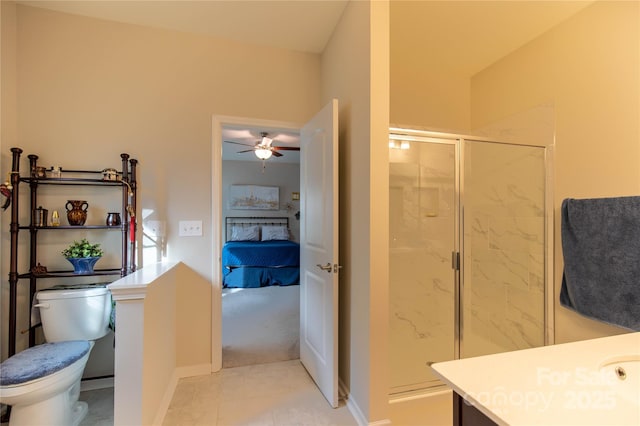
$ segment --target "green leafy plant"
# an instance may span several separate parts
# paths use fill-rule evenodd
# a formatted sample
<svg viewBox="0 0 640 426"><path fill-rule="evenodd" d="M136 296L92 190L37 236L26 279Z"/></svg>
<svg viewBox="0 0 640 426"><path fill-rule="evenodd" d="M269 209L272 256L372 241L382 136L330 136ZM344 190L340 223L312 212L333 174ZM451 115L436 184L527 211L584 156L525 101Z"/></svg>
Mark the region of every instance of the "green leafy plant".
<svg viewBox="0 0 640 426"><path fill-rule="evenodd" d="M100 244L93 244L89 243L87 239L85 238L80 241L74 241L68 248L64 249L61 253L65 258L77 258L96 257L100 257L103 255L103 251L100 247Z"/></svg>

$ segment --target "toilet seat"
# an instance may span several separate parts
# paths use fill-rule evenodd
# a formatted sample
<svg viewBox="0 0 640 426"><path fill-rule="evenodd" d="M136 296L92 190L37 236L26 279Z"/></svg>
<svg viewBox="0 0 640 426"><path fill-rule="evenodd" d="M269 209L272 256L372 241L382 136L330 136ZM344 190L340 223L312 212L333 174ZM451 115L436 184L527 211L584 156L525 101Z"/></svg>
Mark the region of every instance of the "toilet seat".
<svg viewBox="0 0 640 426"><path fill-rule="evenodd" d="M51 343L45 343L25 350L5 360L0 366L0 386L4 387L11 386L22 385L26 383L42 379L71 365L90 351L91 347L90 343L84 339L77 341L70 341Z"/></svg>
<svg viewBox="0 0 640 426"><path fill-rule="evenodd" d="M78 426L88 411L86 402L78 401L80 390L80 380L94 342L84 341L69 341L44 344L27 349L4 361L0 366L2 381L0 388L0 402L12 406L9 426L31 426L35 424L56 426L61 425Z"/></svg>

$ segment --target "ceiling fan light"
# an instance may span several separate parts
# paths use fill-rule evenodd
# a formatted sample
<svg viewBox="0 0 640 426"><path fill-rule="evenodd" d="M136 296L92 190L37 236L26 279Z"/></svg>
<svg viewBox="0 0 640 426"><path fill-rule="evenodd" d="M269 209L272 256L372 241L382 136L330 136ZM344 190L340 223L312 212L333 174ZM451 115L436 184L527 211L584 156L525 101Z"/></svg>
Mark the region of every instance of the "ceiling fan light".
<svg viewBox="0 0 640 426"><path fill-rule="evenodd" d="M271 157L272 155L272 151L268 149L260 148L255 150L255 154L259 159L264 160L265 160Z"/></svg>
<svg viewBox="0 0 640 426"><path fill-rule="evenodd" d="M261 145L268 146L270 146L273 140L273 139L270 138L266 136L263 136L261 141Z"/></svg>

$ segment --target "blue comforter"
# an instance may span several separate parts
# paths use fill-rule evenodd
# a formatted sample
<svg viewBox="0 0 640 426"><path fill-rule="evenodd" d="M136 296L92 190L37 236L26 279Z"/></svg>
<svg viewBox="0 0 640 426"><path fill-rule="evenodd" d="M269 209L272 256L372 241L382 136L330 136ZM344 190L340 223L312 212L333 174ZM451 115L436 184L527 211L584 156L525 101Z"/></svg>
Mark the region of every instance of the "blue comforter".
<svg viewBox="0 0 640 426"><path fill-rule="evenodd" d="M278 241L246 242L228 242L224 245L222 253L223 283L225 287L258 287L272 285L293 285L299 283L299 244L291 241Z"/></svg>
<svg viewBox="0 0 640 426"><path fill-rule="evenodd" d="M222 263L225 270L235 267L270 267L299 266L299 244L291 241L273 241L255 242L243 241L241 242L228 242L224 245L222 255Z"/></svg>

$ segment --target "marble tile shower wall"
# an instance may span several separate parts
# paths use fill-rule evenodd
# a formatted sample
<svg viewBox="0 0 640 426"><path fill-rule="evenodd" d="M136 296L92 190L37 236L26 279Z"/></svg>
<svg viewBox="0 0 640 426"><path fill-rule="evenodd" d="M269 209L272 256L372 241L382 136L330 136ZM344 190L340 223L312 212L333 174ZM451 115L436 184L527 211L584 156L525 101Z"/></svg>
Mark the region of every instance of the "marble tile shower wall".
<svg viewBox="0 0 640 426"><path fill-rule="evenodd" d="M544 345L544 189L544 150L540 148L470 142L465 147L464 252L464 278L463 308L464 328L462 356L466 357Z"/></svg>

